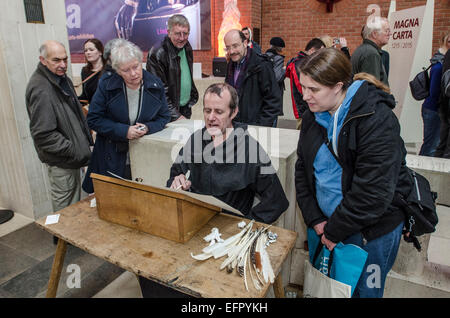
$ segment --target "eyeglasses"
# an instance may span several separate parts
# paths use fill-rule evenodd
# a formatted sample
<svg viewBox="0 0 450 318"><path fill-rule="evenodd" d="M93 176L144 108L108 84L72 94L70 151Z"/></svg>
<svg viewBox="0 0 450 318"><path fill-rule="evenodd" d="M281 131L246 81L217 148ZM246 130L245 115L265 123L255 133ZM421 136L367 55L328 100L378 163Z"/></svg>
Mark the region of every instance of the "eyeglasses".
<svg viewBox="0 0 450 318"><path fill-rule="evenodd" d="M226 46L224 49L226 52L230 52L231 50L235 50L239 48L242 44L243 46L243 43L236 43L230 46Z"/></svg>
<svg viewBox="0 0 450 318"><path fill-rule="evenodd" d="M173 33L175 37L180 38L186 38L188 37L190 33L188 32L175 32Z"/></svg>

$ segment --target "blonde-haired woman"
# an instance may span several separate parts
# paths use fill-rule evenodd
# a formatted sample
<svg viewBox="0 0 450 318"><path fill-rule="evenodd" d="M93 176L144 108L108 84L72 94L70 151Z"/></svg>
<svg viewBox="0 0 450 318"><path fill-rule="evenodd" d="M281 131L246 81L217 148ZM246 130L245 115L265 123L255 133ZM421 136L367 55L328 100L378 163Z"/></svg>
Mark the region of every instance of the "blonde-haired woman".
<svg viewBox="0 0 450 318"><path fill-rule="evenodd" d="M320 37L320 39L325 45L326 48L330 48L332 47L336 48L340 45L340 49L349 59L351 58L349 49L347 45L347 41L345 37L332 38L332 37L328 35L324 35Z"/></svg>
<svg viewBox="0 0 450 318"><path fill-rule="evenodd" d="M403 227L404 214L400 210L392 205L395 191L405 194L411 187L411 180L408 176L405 163L406 151L400 133L400 128L397 118L392 110L395 106L395 99L387 92L388 88L368 74L360 74L353 80L350 61L343 53L333 48L325 48L311 55L300 67L300 80L303 90L303 98L308 104L309 109L305 111L297 151L298 159L295 170L295 178L297 201L301 209L306 225L320 235L323 244L331 251L339 241L345 244L356 244L368 252L368 258L360 279L352 297L382 297L384 288L385 279L396 258ZM375 267L379 284L373 284L371 277Z"/></svg>

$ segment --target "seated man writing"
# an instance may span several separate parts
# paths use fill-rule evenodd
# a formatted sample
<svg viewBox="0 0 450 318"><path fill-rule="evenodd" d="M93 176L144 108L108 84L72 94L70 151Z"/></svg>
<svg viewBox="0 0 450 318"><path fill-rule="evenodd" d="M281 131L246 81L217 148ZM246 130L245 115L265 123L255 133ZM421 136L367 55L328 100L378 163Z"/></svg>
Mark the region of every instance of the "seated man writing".
<svg viewBox="0 0 450 318"><path fill-rule="evenodd" d="M232 122L238 112L238 96L236 90L231 86L225 83L218 83L210 85L205 92L203 101L204 105L203 112L206 127L193 133L186 144L180 151L176 161L171 167L170 178L167 182L167 186L173 188L180 188L202 194L211 195L243 213L245 217L266 223L273 223L288 208L289 204L269 157L257 141L251 137L247 130L247 125ZM258 203L254 206L255 198Z"/></svg>
<svg viewBox="0 0 450 318"><path fill-rule="evenodd" d="M176 189L180 189L213 196L219 199L243 213L245 217L266 223L273 223L288 208L289 204L275 171L268 156L256 140L251 137L247 130L247 125L234 123L232 121L238 112L238 96L236 90L227 83L218 83L210 85L205 92L203 101L204 105L203 112L206 127L193 133L186 144L180 151L175 163L172 165L167 186ZM142 293L144 298L164 297L169 298L177 298L187 296L182 293L142 277L138 277ZM260 201L254 206L255 198Z"/></svg>

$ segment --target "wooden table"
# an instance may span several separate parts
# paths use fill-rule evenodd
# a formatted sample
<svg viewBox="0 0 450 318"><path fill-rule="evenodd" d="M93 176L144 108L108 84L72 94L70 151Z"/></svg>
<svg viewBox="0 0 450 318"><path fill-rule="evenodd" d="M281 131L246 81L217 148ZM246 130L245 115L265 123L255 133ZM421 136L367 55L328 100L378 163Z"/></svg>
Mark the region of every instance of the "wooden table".
<svg viewBox="0 0 450 318"><path fill-rule="evenodd" d="M217 259L211 258L204 261L198 261L192 258L190 254L200 254L202 249L208 244L202 238L210 233L213 227L218 227L223 239L227 238L239 232L238 224L243 218L222 214L215 215L191 240L183 244L150 235L124 226L118 225L99 219L96 208L91 208L88 198L59 211L59 222L55 224L45 225L45 218L36 221L37 225L59 238L48 286L47 297L55 297L64 261L67 242L89 253L116 265L124 269L194 297L223 297L238 298L251 297L260 298L266 295L271 284L265 284L260 292L255 289L252 282L248 279L249 291L245 290L244 279L235 272L228 274L225 269L221 271L219 268L225 257ZM277 242L270 245L267 249L276 278L274 284L274 292L276 297L284 297L283 284L279 274L282 264L293 247L298 233L277 227L272 227L271 231L278 234ZM262 225L256 222L253 229Z"/></svg>

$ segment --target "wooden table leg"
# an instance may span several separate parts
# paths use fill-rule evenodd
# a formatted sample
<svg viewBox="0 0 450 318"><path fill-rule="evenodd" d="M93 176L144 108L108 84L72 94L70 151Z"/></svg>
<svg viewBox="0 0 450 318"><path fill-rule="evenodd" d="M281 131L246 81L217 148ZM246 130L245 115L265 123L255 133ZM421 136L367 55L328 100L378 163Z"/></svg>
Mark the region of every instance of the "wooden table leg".
<svg viewBox="0 0 450 318"><path fill-rule="evenodd" d="M57 245L54 259L51 272L46 295L47 298L55 298L64 262L64 259L67 247L67 242L59 238Z"/></svg>
<svg viewBox="0 0 450 318"><path fill-rule="evenodd" d="M281 272L280 272L275 279L273 285L274 294L276 298L285 298L285 294L283 284Z"/></svg>

